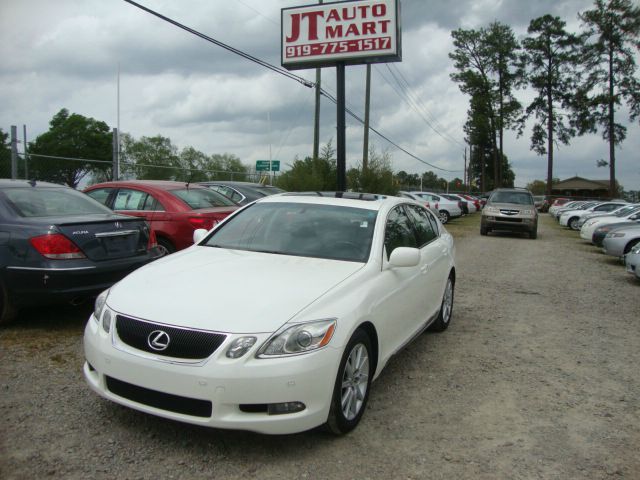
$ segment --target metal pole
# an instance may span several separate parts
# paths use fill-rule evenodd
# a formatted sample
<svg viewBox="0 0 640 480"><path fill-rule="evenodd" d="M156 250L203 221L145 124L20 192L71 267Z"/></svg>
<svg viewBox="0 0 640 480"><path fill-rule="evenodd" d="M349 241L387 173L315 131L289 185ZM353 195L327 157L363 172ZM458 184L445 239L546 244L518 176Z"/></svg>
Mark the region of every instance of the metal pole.
<svg viewBox="0 0 640 480"><path fill-rule="evenodd" d="M17 160L18 156L17 147L17 127L12 125L10 128L11 132L11 179L17 179Z"/></svg>
<svg viewBox="0 0 640 480"><path fill-rule="evenodd" d="M319 157L319 140L320 118L320 110L321 88L321 69L317 67L316 72L315 101L314 125L313 156L314 161ZM319 3L322 4L324 0L320 0Z"/></svg>
<svg viewBox="0 0 640 480"><path fill-rule="evenodd" d="M345 64L341 62L336 65L337 73L337 149L337 190L342 192L346 190L346 113L345 90Z"/></svg>
<svg viewBox="0 0 640 480"><path fill-rule="evenodd" d="M368 167L369 134L369 122L370 104L371 70L371 65L367 63L366 68L366 81L365 104L364 132L363 153L363 164L362 169L364 174Z"/></svg>
<svg viewBox="0 0 640 480"><path fill-rule="evenodd" d="M119 178L119 162L118 139L118 129L114 127L113 132L113 150L112 173L112 179L116 182Z"/></svg>
<svg viewBox="0 0 640 480"><path fill-rule="evenodd" d="M23 147L24 153L25 179L29 180L28 167L28 153L27 134L26 125L23 124L23 142L24 140Z"/></svg>

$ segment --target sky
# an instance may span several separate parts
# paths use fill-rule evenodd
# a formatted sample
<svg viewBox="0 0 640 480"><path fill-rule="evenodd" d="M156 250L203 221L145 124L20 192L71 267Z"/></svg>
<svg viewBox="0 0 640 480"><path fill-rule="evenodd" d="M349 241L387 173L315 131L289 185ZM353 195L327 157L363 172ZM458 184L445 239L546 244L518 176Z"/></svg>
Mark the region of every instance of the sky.
<svg viewBox="0 0 640 480"><path fill-rule="evenodd" d="M283 170L296 159L312 155L314 107L313 90L185 32L121 0L0 0L0 128L7 133L16 124L20 138L25 124L29 141L48 130L48 122L61 108L102 121L136 137L162 135L179 148L193 147L207 154L234 154L248 166L269 158L280 160ZM454 69L448 54L453 50L451 30L481 28L496 20L511 26L519 39L523 37L531 19L547 14L560 16L572 32L581 28L576 13L592 8L593 0L401 0L402 62L374 65L372 69L371 125L394 143L439 169L423 164L372 133L369 140L378 151L388 151L395 172L422 173L430 170L447 179L462 178L464 165L464 126L469 100L449 77ZM138 0L143 5L218 40L275 65L280 65L280 9L314 3L308 0ZM596 167L598 159L608 159L608 146L599 134L574 138L569 146L560 145L555 152L554 177L565 179L576 175L592 179L609 179L609 169ZM516 175L515 186L523 186L536 179L545 180L547 161L530 150L531 123L519 139L515 132L506 132L504 150ZM617 179L628 190L640 190L640 125L630 124L624 109L618 118L628 127L627 138L616 150ZM365 66L351 66L346 68L346 100L348 108L364 118ZM347 116L346 146L348 167L357 165L362 157L363 125ZM324 97L321 104L320 145L336 139L336 106ZM323 68L322 87L336 95L335 68ZM402 98L397 80L408 83L413 107ZM525 106L533 93L523 89L515 94ZM299 70L294 73L315 82L315 70ZM120 73L119 118L118 122L118 69Z"/></svg>

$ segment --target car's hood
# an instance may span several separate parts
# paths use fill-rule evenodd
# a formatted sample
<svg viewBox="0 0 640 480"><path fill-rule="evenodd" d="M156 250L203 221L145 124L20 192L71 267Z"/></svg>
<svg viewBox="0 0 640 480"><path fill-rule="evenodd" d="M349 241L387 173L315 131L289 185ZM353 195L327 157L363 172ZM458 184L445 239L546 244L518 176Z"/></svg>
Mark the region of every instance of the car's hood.
<svg viewBox="0 0 640 480"><path fill-rule="evenodd" d="M195 246L159 260L134 272L113 287L107 301L108 306L120 313L156 322L209 330L237 333L273 332L309 304L363 267L363 263L318 259Z"/></svg>

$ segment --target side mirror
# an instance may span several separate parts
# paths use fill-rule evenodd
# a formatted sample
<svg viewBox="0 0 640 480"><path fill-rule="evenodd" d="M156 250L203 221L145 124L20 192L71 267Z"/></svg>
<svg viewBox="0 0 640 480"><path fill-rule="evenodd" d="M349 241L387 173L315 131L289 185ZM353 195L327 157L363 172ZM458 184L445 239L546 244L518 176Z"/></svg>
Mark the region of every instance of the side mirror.
<svg viewBox="0 0 640 480"><path fill-rule="evenodd" d="M204 229L196 229L193 234L193 240L194 244L198 244L203 238L205 238L208 233L208 230Z"/></svg>
<svg viewBox="0 0 640 480"><path fill-rule="evenodd" d="M389 261L389 264L393 267L410 267L417 266L420 261L420 253L419 249L415 248L405 247L396 247L391 254Z"/></svg>

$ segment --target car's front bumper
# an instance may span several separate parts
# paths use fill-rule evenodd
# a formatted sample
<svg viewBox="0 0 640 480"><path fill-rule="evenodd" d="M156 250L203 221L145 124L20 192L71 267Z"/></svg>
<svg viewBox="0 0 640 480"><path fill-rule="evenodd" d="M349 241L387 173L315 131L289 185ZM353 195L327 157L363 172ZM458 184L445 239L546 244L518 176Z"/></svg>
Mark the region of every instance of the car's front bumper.
<svg viewBox="0 0 640 480"><path fill-rule="evenodd" d="M231 340L231 336L205 361L198 364L188 364L150 358L114 348L115 332L107 334L92 316L86 326L84 338L85 358L84 375L90 387L101 396L131 408L170 419L209 427L246 430L269 434L285 434L305 431L325 423L328 416L336 374L341 356L341 351L328 347L314 353L283 358L255 359L255 348L239 359L229 359L224 355ZM241 411L241 405L265 405L285 402L303 402L306 408L296 413L271 415L264 411ZM202 414L184 414L157 405L156 398L165 398L176 396L178 402L209 405L209 410ZM113 392L114 381L107 378L115 379L115 383L127 386L135 394L122 396ZM260 334L256 347L268 338L268 334Z"/></svg>
<svg viewBox="0 0 640 480"><path fill-rule="evenodd" d="M516 231L519 232L528 232L537 229L537 220L535 219L518 217L510 217L495 215L493 214L489 215L488 214L482 216L481 222L483 226L492 230Z"/></svg>

